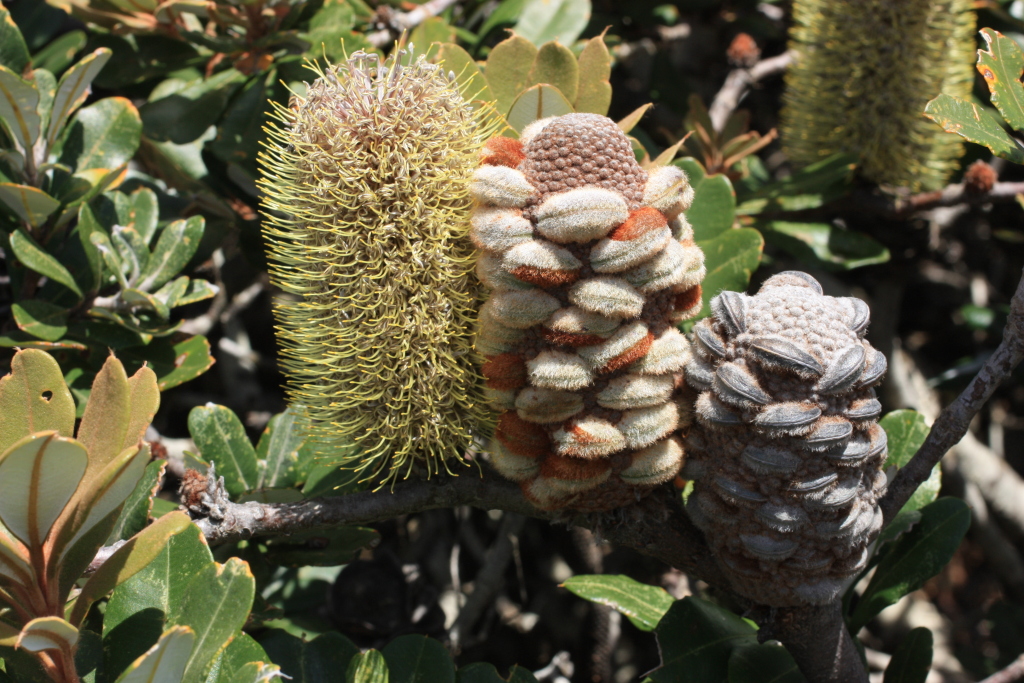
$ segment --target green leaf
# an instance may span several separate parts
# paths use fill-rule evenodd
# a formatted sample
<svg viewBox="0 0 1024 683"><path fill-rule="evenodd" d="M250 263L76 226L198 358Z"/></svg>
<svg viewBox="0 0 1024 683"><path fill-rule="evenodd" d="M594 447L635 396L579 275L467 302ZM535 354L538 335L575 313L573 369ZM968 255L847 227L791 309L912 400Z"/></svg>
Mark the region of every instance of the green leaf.
<svg viewBox="0 0 1024 683"><path fill-rule="evenodd" d="M306 641L279 629L272 629L269 635L262 637L260 642L270 659L281 667L282 672L291 678L292 683L321 683L338 676L338 672L346 670L352 658L359 654L359 649L343 635L333 631L322 634L310 641Z"/></svg>
<svg viewBox="0 0 1024 683"><path fill-rule="evenodd" d="M166 460L155 460L148 464L142 477L131 494L126 501L108 538L107 544L111 544L121 540L126 540L147 528L152 507L153 498L159 489L166 465Z"/></svg>
<svg viewBox="0 0 1024 683"><path fill-rule="evenodd" d="M691 157L673 161L673 164L685 171L694 190L694 199L690 209L686 213L686 218L694 228L694 239L698 242L713 239L732 227L735 220L736 197L731 183L725 175L719 174L708 177L699 162Z"/></svg>
<svg viewBox="0 0 1024 683"><path fill-rule="evenodd" d="M588 40L578 59L579 81L578 91L574 105L575 111L582 113L594 113L606 116L611 102L612 90L610 79L612 59L604 40L604 34Z"/></svg>
<svg viewBox="0 0 1024 683"><path fill-rule="evenodd" d="M130 208L125 225L131 226L138 234L147 246L151 241L156 232L159 218L159 208L157 194L150 189L145 187L140 187L130 194Z"/></svg>
<svg viewBox="0 0 1024 683"><path fill-rule="evenodd" d="M921 447L930 430L923 416L912 410L897 410L886 415L880 422L887 435L888 455L884 467L903 467ZM883 531L879 538L880 542L889 541L903 533L912 525L919 521L920 515L916 511L937 499L941 484L941 466L937 463L927 480L921 484L897 515Z"/></svg>
<svg viewBox="0 0 1024 683"><path fill-rule="evenodd" d="M2 202L20 218L34 228L43 224L50 215L59 208L60 202L43 191L31 186L8 183L0 183L0 202Z"/></svg>
<svg viewBox="0 0 1024 683"><path fill-rule="evenodd" d="M537 683L536 677L529 671L517 665L511 668L509 678L504 678L499 675L493 664L485 663L476 663L457 669L456 683Z"/></svg>
<svg viewBox="0 0 1024 683"><path fill-rule="evenodd" d="M30 62L30 54L20 31L6 8L0 5L0 66L6 67L14 73L21 74Z"/></svg>
<svg viewBox="0 0 1024 683"><path fill-rule="evenodd" d="M950 95L941 94L926 104L924 115L940 125L946 132L955 133L972 142L985 146L996 155L1018 164L1024 163L1024 151L1019 143L1012 138L1002 127L978 108L975 104Z"/></svg>
<svg viewBox="0 0 1024 683"><path fill-rule="evenodd" d="M168 307L159 299L149 293L132 288L126 288L121 290L121 296L123 301L130 306L141 308L151 311L157 315L162 320L168 320L170 315Z"/></svg>
<svg viewBox="0 0 1024 683"><path fill-rule="evenodd" d="M84 103L90 92L92 82L110 59L112 52L106 48L98 48L82 59L64 74L59 82L53 103L53 108L46 136L48 148L52 148L72 113ZM120 165L123 161L111 166L100 165L95 167L106 168ZM79 170L94 167L78 165Z"/></svg>
<svg viewBox="0 0 1024 683"><path fill-rule="evenodd" d="M579 69L576 58L568 48L556 42L550 42L543 45L537 54L527 79L528 85L547 84L555 87L565 98L570 103L575 101L578 93L579 77Z"/></svg>
<svg viewBox="0 0 1024 683"><path fill-rule="evenodd" d="M486 36L495 28L504 24L511 24L515 22L521 13L526 0L504 0L495 7L494 11L490 13L480 29L478 35L478 41Z"/></svg>
<svg viewBox="0 0 1024 683"><path fill-rule="evenodd" d="M376 650L370 650L353 656L346 673L346 683L389 683L389 674L388 667L382 654Z"/></svg>
<svg viewBox="0 0 1024 683"><path fill-rule="evenodd" d="M36 299L15 303L11 306L14 319L20 329L38 338L48 341L58 341L67 333L67 320L69 311L65 308L42 300Z"/></svg>
<svg viewBox="0 0 1024 683"><path fill-rule="evenodd" d="M912 629L903 639L890 661L885 671L883 683L925 683L930 671L933 654L933 637L931 631L923 626Z"/></svg>
<svg viewBox="0 0 1024 683"><path fill-rule="evenodd" d="M704 253L707 272L702 284L702 296L704 305L698 318L707 316L710 312L710 300L723 290L744 291L749 283L750 277L760 262L764 241L760 233L752 228L741 228L726 231L713 239L697 243Z"/></svg>
<svg viewBox="0 0 1024 683"><path fill-rule="evenodd" d="M734 649L728 661L728 683L807 683L792 657L779 642L773 641L768 643L743 645Z"/></svg>
<svg viewBox="0 0 1024 683"><path fill-rule="evenodd" d="M32 83L22 78L18 74L0 64L0 124L20 148L21 153L31 153L34 143L39 138L41 121L37 109L40 100L39 93Z"/></svg>
<svg viewBox="0 0 1024 683"><path fill-rule="evenodd" d="M190 434L204 460L215 463L217 467L217 474L224 477L226 489L230 495L237 496L256 488L259 476L259 471L256 454L237 415L227 407L211 404L194 407L188 416L188 425Z"/></svg>
<svg viewBox="0 0 1024 683"><path fill-rule="evenodd" d="M89 38L83 30L72 30L55 39L33 57L33 64L38 68L44 69L54 74L61 74L74 60L75 55L85 48Z"/></svg>
<svg viewBox="0 0 1024 683"><path fill-rule="evenodd" d="M856 157L845 154L836 154L801 169L786 179L759 187L752 195L745 197L737 209L738 215L753 215L770 211L795 211L820 207L844 194L848 187L856 165Z"/></svg>
<svg viewBox="0 0 1024 683"><path fill-rule="evenodd" d="M128 99L121 97L108 97L78 111L66 129L64 145L61 154L61 162L81 171L88 169L114 169L129 161L138 149L141 130L141 123L138 112Z"/></svg>
<svg viewBox="0 0 1024 683"><path fill-rule="evenodd" d="M15 536L31 549L39 550L51 528L76 490L84 474L88 461L88 455L84 447L76 441L59 436L52 432L43 432L24 437L0 455L0 521Z"/></svg>
<svg viewBox="0 0 1024 683"><path fill-rule="evenodd" d="M52 430L65 437L72 437L74 433L75 405L58 363L46 352L33 349L27 349L15 353L11 363L11 373L0 379L0 453L5 452L18 441L34 433Z"/></svg>
<svg viewBox="0 0 1024 683"><path fill-rule="evenodd" d="M507 116L518 96L526 89L531 68L539 49L528 40L520 35L514 35L495 46L489 54L484 73L491 92L495 98L498 111Z"/></svg>
<svg viewBox="0 0 1024 683"><path fill-rule="evenodd" d="M1014 130L1024 130L1024 86L1021 82L1021 76L1024 71L1024 57L1019 46L1011 39L990 28L984 28L980 32L989 50L979 50L977 68L985 80L991 93L991 101Z"/></svg>
<svg viewBox="0 0 1024 683"><path fill-rule="evenodd" d="M565 45L572 45L585 28L590 18L591 10L590 0L527 0L515 28L515 32L537 45L541 45L556 40Z"/></svg>
<svg viewBox="0 0 1024 683"><path fill-rule="evenodd" d="M182 306L214 297L220 291L217 286L205 280L191 279L187 284L185 292L176 300L175 306Z"/></svg>
<svg viewBox="0 0 1024 683"><path fill-rule="evenodd" d="M849 620L849 630L854 634L884 608L894 604L905 595L919 588L930 578L939 572L952 557L970 525L971 519L970 508L961 500L947 497L939 499L920 510L921 520L911 530L894 542L889 552L883 557Z"/></svg>
<svg viewBox="0 0 1024 683"><path fill-rule="evenodd" d="M205 228L204 217L194 216L186 220L182 219L174 221L162 230L156 246L140 276L140 280L137 288L144 291L154 291L178 275L187 264L197 250Z"/></svg>
<svg viewBox="0 0 1024 683"><path fill-rule="evenodd" d="M328 0L323 5L309 21L309 32L302 37L310 43L312 54L319 58L324 52L329 60L336 62L346 58L341 41L345 37L350 34L354 25L355 16L352 6L343 0Z"/></svg>
<svg viewBox="0 0 1024 683"><path fill-rule="evenodd" d="M890 257L889 249L867 234L848 230L825 223L803 223L780 221L757 223L768 241L778 245L811 266L832 270L847 270L887 262Z"/></svg>
<svg viewBox="0 0 1024 683"><path fill-rule="evenodd" d="M304 406L292 405L284 412L273 417L259 440L257 448L257 456L261 463L259 478L255 489L293 486L297 482L296 477L299 451L309 435L310 421Z"/></svg>
<svg viewBox="0 0 1024 683"><path fill-rule="evenodd" d="M657 683L677 683L682 680L691 683L720 683L727 679L729 662L733 649L740 646L756 644L756 629L747 622L728 611L709 602L692 597L688 597L674 603L659 623L655 630L662 656L662 666L649 674L651 679Z"/></svg>
<svg viewBox="0 0 1024 683"><path fill-rule="evenodd" d="M190 628L182 626L176 626L162 634L156 644L131 664L117 679L116 683L180 683L195 640L194 634Z"/></svg>
<svg viewBox="0 0 1024 683"><path fill-rule="evenodd" d="M417 635L406 635L395 639L384 648L382 653L387 665L390 683L455 683L455 667L450 655L441 643L425 636Z"/></svg>
<svg viewBox="0 0 1024 683"><path fill-rule="evenodd" d="M234 162L244 166L254 163L264 136L262 129L266 122L267 92L267 83L273 74L269 74L264 78L252 78L233 100L218 125L216 138L208 144L208 148L225 163Z"/></svg>
<svg viewBox="0 0 1024 683"><path fill-rule="evenodd" d="M671 606L674 600L664 589L640 583L626 576L596 575L578 575L567 580L561 585L576 595L585 599L611 607L629 618L636 627L645 631L652 631Z"/></svg>
<svg viewBox="0 0 1024 683"><path fill-rule="evenodd" d="M126 349L120 356L127 362L131 361L140 365L145 361L157 375L159 391L165 391L201 375L213 365L214 360L210 353L210 345L206 338L201 335L196 335L179 342L167 340L153 341L148 347Z"/></svg>
<svg viewBox="0 0 1024 683"><path fill-rule="evenodd" d="M507 118L509 125L520 134L526 126L533 122L547 117L556 116L572 113L572 107L562 94L555 88L549 85L536 85L527 89L516 99L509 112Z"/></svg>
<svg viewBox="0 0 1024 683"><path fill-rule="evenodd" d="M106 595L147 566L164 550L170 537L183 532L192 522L186 513L177 512L165 516L129 540L110 556L89 579L82 588L69 617L70 623L80 626L92 604Z"/></svg>
<svg viewBox="0 0 1024 683"><path fill-rule="evenodd" d="M298 533L284 537L266 540L267 548L265 558L272 564L286 566L336 566L349 563L362 549L373 547L379 543L380 535L375 529L352 526L344 526Z"/></svg>
<svg viewBox="0 0 1024 683"><path fill-rule="evenodd" d="M250 683L255 683L256 677L247 677L246 668L251 664L261 665L265 662L269 661L269 657L260 644L247 634L243 632L234 637L218 657L208 678L206 683L232 683L236 681Z"/></svg>
<svg viewBox="0 0 1024 683"><path fill-rule="evenodd" d="M168 141L178 144L185 144L197 139L220 118L233 92L246 77L234 68L217 73L209 78L197 78L187 82L179 79L168 79L154 89L149 101L139 109L145 136L157 141Z"/></svg>

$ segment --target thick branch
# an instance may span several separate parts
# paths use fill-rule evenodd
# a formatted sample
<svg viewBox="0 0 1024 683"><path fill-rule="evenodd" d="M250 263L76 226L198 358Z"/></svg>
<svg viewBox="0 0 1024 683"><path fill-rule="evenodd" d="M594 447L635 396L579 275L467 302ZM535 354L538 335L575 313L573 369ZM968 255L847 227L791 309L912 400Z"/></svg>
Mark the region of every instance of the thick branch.
<svg viewBox="0 0 1024 683"><path fill-rule="evenodd" d="M724 127L729 117L737 107L752 85L768 77L785 71L793 60L793 52L787 52L780 55L760 60L750 69L742 68L735 69L729 73L724 84L715 97L709 109L709 115L715 131L720 132Z"/></svg>
<svg viewBox="0 0 1024 683"><path fill-rule="evenodd" d="M968 386L957 399L942 411L921 448L906 466L899 471L881 502L886 525L891 521L921 483L926 480L932 469L950 449L964 437L973 418L1003 380L1009 377L1015 367L1024 357L1024 279L1019 284L1011 302L1010 311L1002 342Z"/></svg>
<svg viewBox="0 0 1024 683"><path fill-rule="evenodd" d="M761 642L772 639L780 641L793 657L806 679L812 683L826 682L835 683L867 683L868 676L844 620L841 600L837 600L827 605L771 609L767 620L762 624L757 636Z"/></svg>

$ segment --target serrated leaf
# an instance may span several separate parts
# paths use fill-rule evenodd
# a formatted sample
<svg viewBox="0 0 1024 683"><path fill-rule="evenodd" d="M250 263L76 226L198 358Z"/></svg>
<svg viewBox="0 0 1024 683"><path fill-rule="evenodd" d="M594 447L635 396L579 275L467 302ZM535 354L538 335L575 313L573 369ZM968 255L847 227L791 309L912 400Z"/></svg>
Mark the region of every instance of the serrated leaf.
<svg viewBox="0 0 1024 683"><path fill-rule="evenodd" d="M710 300L723 290L744 291L749 283L751 275L759 266L764 243L763 237L758 231L750 228L729 229L714 239L696 243L705 254L706 275L702 283L703 308L695 320L707 316L710 312Z"/></svg>
<svg viewBox="0 0 1024 683"><path fill-rule="evenodd" d="M16 442L0 456L0 522L29 548L40 549L50 530L74 494L85 472L88 456L84 447L76 441L59 436L52 432L43 432L28 436Z"/></svg>
<svg viewBox="0 0 1024 683"><path fill-rule="evenodd" d="M1019 143L1012 138L1002 127L981 111L976 104L945 94L941 94L926 104L924 115L940 125L946 132L955 133L971 142L985 146L996 155L1018 164L1024 163L1024 151Z"/></svg>
<svg viewBox="0 0 1024 683"><path fill-rule="evenodd" d="M106 48L99 48L80 60L63 75L57 87L46 137L48 148L52 148L72 113L85 102L91 90L91 83L110 59L112 51ZM90 168L85 165L78 168Z"/></svg>
<svg viewBox="0 0 1024 683"><path fill-rule="evenodd" d="M70 623L80 626L92 604L97 600L103 597L147 566L162 552L171 537L182 532L191 524L191 519L185 513L177 512L166 515L129 540L110 556L89 579L82 588L69 617Z"/></svg>
<svg viewBox="0 0 1024 683"><path fill-rule="evenodd" d="M203 683L218 653L243 626L251 608L255 590L255 580L246 563L236 558L230 558L224 565L212 564L197 573L190 583L180 603L171 605L167 624L189 626L196 634L196 644L191 653L181 683Z"/></svg>
<svg viewBox="0 0 1024 683"><path fill-rule="evenodd" d="M676 683L684 680L688 683L719 683L727 679L729 662L733 649L742 646L756 644L756 629L739 617L712 603L692 597L687 597L673 604L655 629L661 653L662 666L650 673L650 678L657 683Z"/></svg>
<svg viewBox="0 0 1024 683"><path fill-rule="evenodd" d="M549 85L534 85L526 90L516 99L507 116L508 123L516 132L521 132L528 125L533 122L544 118L572 113L572 108L568 101L557 89Z"/></svg>
<svg viewBox="0 0 1024 683"><path fill-rule="evenodd" d="M728 662L728 683L807 683L792 657L780 643L771 642L760 644L749 644L738 647L733 650Z"/></svg>
<svg viewBox="0 0 1024 683"><path fill-rule="evenodd" d="M310 641L306 641L279 629L275 629L261 639L260 643L272 661L280 666L283 673L291 678L292 683L321 683L337 676L339 672L346 670L352 658L359 653L359 649L348 639L339 633L332 631L320 635Z"/></svg>
<svg viewBox="0 0 1024 683"><path fill-rule="evenodd" d="M527 0L515 26L515 32L539 46L556 40L565 45L572 45L585 28L590 18L591 12L591 0Z"/></svg>
<svg viewBox="0 0 1024 683"><path fill-rule="evenodd" d="M74 402L58 363L45 351L27 349L15 353L11 361L11 373L0 379L0 453L4 452L21 439L35 433L52 430L65 437L72 437L74 433L75 409Z"/></svg>
<svg viewBox="0 0 1024 683"><path fill-rule="evenodd" d="M32 652L38 652L49 649L72 650L78 641L79 634L77 629L65 620L50 616L32 619L23 628L18 638L17 647Z"/></svg>
<svg viewBox="0 0 1024 683"><path fill-rule="evenodd" d="M766 221L757 224L765 236L766 240L779 246L811 266L831 270L847 270L887 262L890 258L889 249L869 235L824 223L803 223L784 221Z"/></svg>
<svg viewBox="0 0 1024 683"><path fill-rule="evenodd" d="M1024 71L1024 54L1015 41L990 28L984 28L980 32L989 50L978 50L977 69L986 82L991 93L991 101L1014 130L1024 130L1024 86L1021 82L1021 76Z"/></svg>
<svg viewBox="0 0 1024 683"><path fill-rule="evenodd" d="M947 497L939 499L920 510L921 520L911 530L895 541L888 553L883 557L848 622L850 631L855 633L883 609L895 603L905 595L919 588L947 564L957 549L971 522L970 508L961 500Z"/></svg>
<svg viewBox="0 0 1024 683"><path fill-rule="evenodd" d="M685 171L694 190L694 200L690 208L686 213L686 218L694 228L694 239L698 242L714 238L731 228L735 220L736 204L736 195L731 183L725 175L719 174L707 176L703 167L695 158L687 157L673 162L673 164Z"/></svg>
<svg viewBox="0 0 1024 683"><path fill-rule="evenodd" d="M30 186L13 183L0 183L0 201L19 217L34 228L43 224L50 215L59 208L60 202L41 190Z"/></svg>
<svg viewBox="0 0 1024 683"><path fill-rule="evenodd" d="M13 20L8 10L0 5L0 66L6 67L16 74L22 73L30 61L30 55L20 30Z"/></svg>
<svg viewBox="0 0 1024 683"><path fill-rule="evenodd" d="M520 93L527 88L529 74L539 49L527 39L519 35L514 35L495 46L489 54L484 73L490 90L496 100L498 112L507 116Z"/></svg>
<svg viewBox="0 0 1024 683"><path fill-rule="evenodd" d="M237 415L227 407L209 404L193 408L188 417L188 425L190 434L204 460L215 463L217 467L217 474L224 477L227 491L234 497L256 488L259 478L259 471L256 454Z"/></svg>
<svg viewBox="0 0 1024 683"><path fill-rule="evenodd" d="M384 658L379 651L370 649L353 657L348 666L345 679L346 683L389 683L389 671Z"/></svg>
<svg viewBox="0 0 1024 683"><path fill-rule="evenodd" d="M79 171L90 169L114 169L129 161L134 155L139 146L142 125L138 111L130 101L122 97L108 97L78 111L66 129L64 145L61 154L61 161Z"/></svg>
<svg viewBox="0 0 1024 683"><path fill-rule="evenodd" d="M924 627L918 627L913 629L905 636L892 657L885 671L883 683L925 683L930 672L933 655L933 637L931 631Z"/></svg>
<svg viewBox="0 0 1024 683"><path fill-rule="evenodd" d="M20 329L40 339L53 342L62 338L67 333L67 321L69 310L63 307L41 300L28 300L12 304L11 308L15 322Z"/></svg>
<svg viewBox="0 0 1024 683"><path fill-rule="evenodd" d="M570 103L575 101L578 93L579 77L579 69L576 58L568 48L556 42L550 42L542 45L535 58L527 79L528 85L547 84L555 87L565 98Z"/></svg>
<svg viewBox="0 0 1024 683"><path fill-rule="evenodd" d="M450 654L439 641L420 635L405 635L397 638L388 644L381 652L387 664L389 683L455 683L455 667Z"/></svg>
<svg viewBox="0 0 1024 683"><path fill-rule="evenodd" d="M140 281L137 288L147 292L157 289L180 273L197 250L205 228L205 222L202 216L194 216L186 220L182 219L173 222L164 228L145 268L140 275Z"/></svg>
<svg viewBox="0 0 1024 683"><path fill-rule="evenodd" d="M588 40L578 59L579 87L574 105L577 112L607 115L611 101L612 89L610 82L611 66L612 61L610 53L604 41L604 33Z"/></svg>
<svg viewBox="0 0 1024 683"><path fill-rule="evenodd" d="M149 519L154 496L158 492L166 465L166 460L155 460L147 465L142 477L125 503L107 541L108 545L121 540L126 540L146 529Z"/></svg>
<svg viewBox="0 0 1024 683"><path fill-rule="evenodd" d="M176 626L163 633L155 645L131 664L118 678L116 683L180 683L189 654L193 647L195 637L190 627Z"/></svg>
<svg viewBox="0 0 1024 683"><path fill-rule="evenodd" d="M39 102L39 93L32 83L22 78L15 72L0 64L0 123L9 135L19 146L22 153L31 153L34 143L39 138L41 121L37 109Z"/></svg>
<svg viewBox="0 0 1024 683"><path fill-rule="evenodd" d="M614 576L606 575L578 575L567 580L561 585L578 596L596 603L606 605L627 616L636 627L645 631L652 631L664 615L675 601L664 589L643 584L623 575Z"/></svg>

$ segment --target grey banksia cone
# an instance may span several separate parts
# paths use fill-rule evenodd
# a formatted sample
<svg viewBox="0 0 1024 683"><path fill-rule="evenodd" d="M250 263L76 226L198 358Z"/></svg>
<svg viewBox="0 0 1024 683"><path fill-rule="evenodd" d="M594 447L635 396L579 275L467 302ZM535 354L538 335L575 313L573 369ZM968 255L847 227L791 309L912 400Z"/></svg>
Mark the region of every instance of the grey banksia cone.
<svg viewBox="0 0 1024 683"><path fill-rule="evenodd" d="M696 420L686 439L687 463L683 475L696 480L686 508L695 524L701 528L736 591L761 604L783 606L826 603L835 598L864 566L883 523L878 501L887 483L881 468L886 456L886 434L877 422L881 409L873 388L886 371L886 358L863 339L869 320L868 306L860 299L825 297L818 282L805 273L790 271L769 278L754 297L727 291L712 299L713 316L699 322L693 330L693 356L686 367L686 382L700 393L696 403Z"/></svg>
<svg viewBox="0 0 1024 683"><path fill-rule="evenodd" d="M476 349L488 359L483 368L488 399L500 412L492 450L492 464L504 476L520 483L530 501L546 509L609 510L631 503L655 486L674 478L683 461L683 448L675 430L687 423L691 408L678 402L683 368L689 356L688 343L674 324L700 312L704 258L683 215L694 197L684 172L672 165L648 173L636 163L629 141L612 120L593 114L571 114L531 123L518 141L500 137L489 140L470 189L477 201L470 235L480 251L477 276L493 291L481 311Z"/></svg>

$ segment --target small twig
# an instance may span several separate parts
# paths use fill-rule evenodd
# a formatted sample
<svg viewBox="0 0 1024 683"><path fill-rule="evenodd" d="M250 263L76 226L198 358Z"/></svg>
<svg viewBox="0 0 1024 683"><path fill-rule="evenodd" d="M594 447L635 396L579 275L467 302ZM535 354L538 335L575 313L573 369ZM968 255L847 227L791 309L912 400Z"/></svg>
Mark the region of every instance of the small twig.
<svg viewBox="0 0 1024 683"><path fill-rule="evenodd" d="M458 0L429 0L415 9L404 13L397 13L390 17L388 28L383 29L367 34L366 38L369 43L375 47L381 48L385 47L394 41L396 37L406 30L410 30L429 18L437 15L456 3Z"/></svg>
<svg viewBox="0 0 1024 683"><path fill-rule="evenodd" d="M1024 679L1024 655L1022 655L1004 669L984 679L979 683L1014 683Z"/></svg>
<svg viewBox="0 0 1024 683"><path fill-rule="evenodd" d="M1009 314L1002 341L995 351L968 386L955 401L945 408L936 420L923 445L907 465L900 470L880 503L886 525L891 521L921 483L927 479L932 469L951 448L960 441L967 432L971 421L1002 381L1006 379L1024 356L1024 280L1021 280L1011 301Z"/></svg>
<svg viewBox="0 0 1024 683"><path fill-rule="evenodd" d="M735 69L729 73L722 87L716 95L709 109L709 116L716 132L721 132L730 116L747 93L752 85L770 76L784 72L793 61L794 55L791 51L776 56L760 60L750 68L741 68Z"/></svg>

